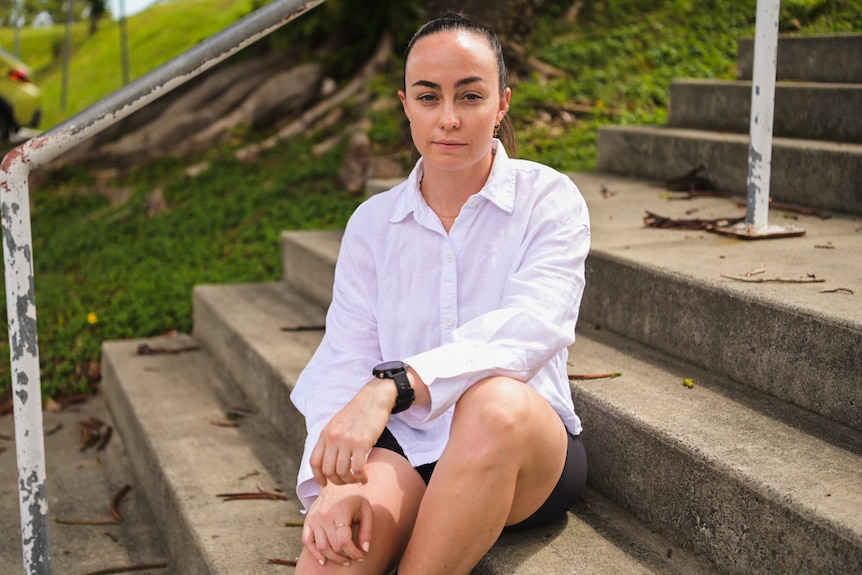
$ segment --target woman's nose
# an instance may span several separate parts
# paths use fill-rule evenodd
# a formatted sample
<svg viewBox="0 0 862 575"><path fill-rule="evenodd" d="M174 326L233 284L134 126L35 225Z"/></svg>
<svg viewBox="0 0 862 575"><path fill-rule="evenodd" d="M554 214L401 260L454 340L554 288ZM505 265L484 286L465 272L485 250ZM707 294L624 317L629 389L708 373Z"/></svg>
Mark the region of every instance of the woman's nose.
<svg viewBox="0 0 862 575"><path fill-rule="evenodd" d="M460 126L460 121L456 112L453 104L449 103L445 103L441 108L440 122L441 128L448 130L455 129Z"/></svg>

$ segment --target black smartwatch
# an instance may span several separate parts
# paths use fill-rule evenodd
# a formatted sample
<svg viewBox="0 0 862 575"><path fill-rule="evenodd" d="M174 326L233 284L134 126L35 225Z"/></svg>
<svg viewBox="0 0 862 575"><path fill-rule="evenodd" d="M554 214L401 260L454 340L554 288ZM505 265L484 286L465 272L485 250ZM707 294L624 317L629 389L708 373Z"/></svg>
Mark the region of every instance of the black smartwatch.
<svg viewBox="0 0 862 575"><path fill-rule="evenodd" d="M398 393L395 405L391 413L394 414L401 412L409 408L415 399L415 393L408 380L407 365L400 361L393 361L379 364L373 370L373 375L378 378L385 379L392 379L395 383Z"/></svg>

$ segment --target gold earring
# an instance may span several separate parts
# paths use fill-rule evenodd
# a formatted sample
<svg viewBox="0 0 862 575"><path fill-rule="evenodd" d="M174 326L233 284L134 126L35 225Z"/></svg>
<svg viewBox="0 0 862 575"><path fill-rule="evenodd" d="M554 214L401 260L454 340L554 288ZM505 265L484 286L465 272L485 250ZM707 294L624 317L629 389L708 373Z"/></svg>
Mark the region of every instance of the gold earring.
<svg viewBox="0 0 862 575"><path fill-rule="evenodd" d="M493 133L493 137L496 138L498 136L501 125L499 122L495 124Z"/></svg>

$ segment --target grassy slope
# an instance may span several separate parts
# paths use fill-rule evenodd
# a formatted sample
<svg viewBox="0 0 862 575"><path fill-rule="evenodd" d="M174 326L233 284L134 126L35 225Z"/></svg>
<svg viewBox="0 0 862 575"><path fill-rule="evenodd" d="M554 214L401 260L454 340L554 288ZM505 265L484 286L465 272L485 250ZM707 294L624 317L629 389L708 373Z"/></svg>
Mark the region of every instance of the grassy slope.
<svg viewBox="0 0 862 575"><path fill-rule="evenodd" d="M99 346L104 339L143 337L172 330L191 330L191 289L195 284L274 280L281 275L277 238L281 230L342 226L359 200L341 192L334 179L342 153L338 148L316 158L309 148L328 134L309 134L307 138L276 147L252 167L233 161L229 146L206 153L204 158L164 160L105 183L74 169L65 170L34 192L33 233L43 390L48 395L88 391L98 375ZM565 24L560 18L565 2L548 0L549 17L538 23L534 52L553 65L568 70L572 76L543 85L528 79L517 85L512 111L524 155L566 170L589 169L594 165L596 131L603 122L660 123L665 119L669 81L675 77L733 77L737 38L752 34L755 0L632 0L596 11L579 23ZM129 20L134 79L245 13L245 3L224 0L180 0L153 8ZM67 116L120 86L117 24L105 24L94 38L78 35ZM799 0L783 2L784 27L800 27L804 33L862 30L862 14L857 0ZM23 56L35 68L48 97L47 126L64 117L52 102L59 102L60 68L42 53L63 32L57 29L27 32L22 39ZM388 111L376 112L372 136L380 154L403 149L404 126L397 104ZM539 105L546 102L576 102L592 106L597 112L578 117L576 123L537 122ZM94 191L105 187L132 191L132 200L116 208ZM170 210L152 216L147 213L147 196L160 188ZM210 159L210 169L194 179L182 173L186 165L201 159ZM0 389L9 382L7 342L0 340ZM375 93L391 95L394 87L386 74L372 82ZM11 46L10 30L0 30L0 44ZM235 146L256 134L238 134ZM620 114L605 115L607 109L619 110Z"/></svg>
<svg viewBox="0 0 862 575"><path fill-rule="evenodd" d="M62 62L61 57L65 34L65 26L22 31L20 57L34 70L34 81L43 89L45 101L43 128L51 127L89 106L123 86L120 34L120 26L118 21L101 21L96 35L89 36L87 22L75 23L72 28L72 56L69 67L67 103L65 111L60 109L62 86ZM250 0L175 0L171 2L162 1L126 20L129 61L129 80L133 81L196 44L230 25L252 11ZM14 43L14 29L0 28L0 44L10 51Z"/></svg>

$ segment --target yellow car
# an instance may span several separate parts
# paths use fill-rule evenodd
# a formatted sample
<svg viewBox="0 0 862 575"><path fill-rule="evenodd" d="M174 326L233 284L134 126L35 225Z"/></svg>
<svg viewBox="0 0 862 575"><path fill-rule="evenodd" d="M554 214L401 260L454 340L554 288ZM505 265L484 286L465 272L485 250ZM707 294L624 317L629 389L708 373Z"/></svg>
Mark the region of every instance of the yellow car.
<svg viewBox="0 0 862 575"><path fill-rule="evenodd" d="M0 49L0 141L8 141L11 135L17 133L20 128L24 127L37 128L41 120L42 91L30 81L30 70L25 65L12 55Z"/></svg>

